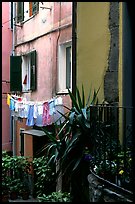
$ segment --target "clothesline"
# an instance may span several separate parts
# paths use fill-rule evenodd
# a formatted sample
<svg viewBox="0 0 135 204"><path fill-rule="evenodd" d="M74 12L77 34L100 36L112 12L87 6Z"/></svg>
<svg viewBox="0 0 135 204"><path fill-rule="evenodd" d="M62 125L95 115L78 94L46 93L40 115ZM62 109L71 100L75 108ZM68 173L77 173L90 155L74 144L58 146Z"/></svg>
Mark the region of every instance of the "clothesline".
<svg viewBox="0 0 135 204"><path fill-rule="evenodd" d="M8 104L10 109L12 112L12 116L18 116L16 117L26 118L26 125L31 126L35 125L40 126L45 126L50 125L55 122L58 121L61 116L59 112L64 113L64 109L62 99L62 97L58 96L60 97L51 98L50 100L42 101L27 101L26 98L14 95L7 94L7 104ZM58 124L60 122L59 120Z"/></svg>
<svg viewBox="0 0 135 204"><path fill-rule="evenodd" d="M46 102L50 102L49 103L54 100L57 99L60 101L61 101L60 103L59 101L59 106L60 104L61 103L62 105L62 99L60 96L57 96L52 98L48 100L37 101L36 99L36 101L28 100L24 97L14 94L7 94L7 101L10 99L14 100L16 102L26 104L32 104L30 105L37 104L42 104ZM8 105L8 102L7 103Z"/></svg>

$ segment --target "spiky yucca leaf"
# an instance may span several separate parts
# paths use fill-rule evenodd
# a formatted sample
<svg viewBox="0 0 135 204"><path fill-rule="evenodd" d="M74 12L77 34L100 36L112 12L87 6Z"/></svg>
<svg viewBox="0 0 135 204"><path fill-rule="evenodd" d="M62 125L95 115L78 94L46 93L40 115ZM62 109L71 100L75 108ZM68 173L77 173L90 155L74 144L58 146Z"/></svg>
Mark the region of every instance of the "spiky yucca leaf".
<svg viewBox="0 0 135 204"><path fill-rule="evenodd" d="M85 97L84 88L82 84L82 101L83 109L86 105L85 104Z"/></svg>
<svg viewBox="0 0 135 204"><path fill-rule="evenodd" d="M82 101L79 90L78 89L77 87L76 89L76 99L78 102L79 110L83 108L83 104Z"/></svg>

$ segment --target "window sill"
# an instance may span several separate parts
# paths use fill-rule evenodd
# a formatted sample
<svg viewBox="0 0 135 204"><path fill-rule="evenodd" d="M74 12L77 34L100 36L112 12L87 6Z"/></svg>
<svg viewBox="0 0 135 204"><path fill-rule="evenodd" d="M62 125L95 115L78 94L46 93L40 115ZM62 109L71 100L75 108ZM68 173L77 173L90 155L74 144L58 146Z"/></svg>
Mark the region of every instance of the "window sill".
<svg viewBox="0 0 135 204"><path fill-rule="evenodd" d="M32 90L22 90L22 93L32 93Z"/></svg>
<svg viewBox="0 0 135 204"><path fill-rule="evenodd" d="M64 89L66 90L57 91L56 95L69 94L68 91L68 89ZM72 90L70 88L69 90L72 92Z"/></svg>
<svg viewBox="0 0 135 204"><path fill-rule="evenodd" d="M23 22L18 22L17 25L19 25L23 26L23 24L35 17L39 12L38 12L34 14L27 19L22 21Z"/></svg>

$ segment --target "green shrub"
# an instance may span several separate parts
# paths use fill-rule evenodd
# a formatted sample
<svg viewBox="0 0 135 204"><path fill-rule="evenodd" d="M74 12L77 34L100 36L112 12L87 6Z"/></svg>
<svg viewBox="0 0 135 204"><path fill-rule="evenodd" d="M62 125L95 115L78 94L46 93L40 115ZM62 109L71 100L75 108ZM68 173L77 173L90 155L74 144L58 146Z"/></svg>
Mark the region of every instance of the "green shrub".
<svg viewBox="0 0 135 204"><path fill-rule="evenodd" d="M48 164L48 158L44 156L36 158L33 159L34 180L34 191L36 194L37 195L43 195L43 193L48 194L55 190L56 184L55 167L55 164L52 169Z"/></svg>
<svg viewBox="0 0 135 204"><path fill-rule="evenodd" d="M63 192L59 191L57 192L53 192L49 195L48 196L44 194L42 196L38 196L39 202L71 202L71 198L70 193L67 192Z"/></svg>

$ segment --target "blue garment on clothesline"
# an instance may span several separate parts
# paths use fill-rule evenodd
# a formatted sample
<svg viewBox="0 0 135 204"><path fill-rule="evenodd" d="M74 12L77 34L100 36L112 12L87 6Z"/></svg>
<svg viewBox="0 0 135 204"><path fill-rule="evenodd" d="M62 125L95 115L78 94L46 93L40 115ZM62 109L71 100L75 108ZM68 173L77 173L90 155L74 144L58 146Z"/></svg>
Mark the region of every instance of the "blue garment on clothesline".
<svg viewBox="0 0 135 204"><path fill-rule="evenodd" d="M29 105L28 113L27 122L26 120L26 125L31 126L33 126L35 122L33 115L34 111L34 105Z"/></svg>

